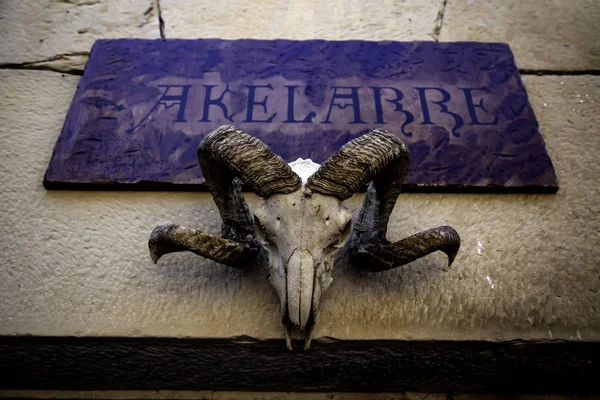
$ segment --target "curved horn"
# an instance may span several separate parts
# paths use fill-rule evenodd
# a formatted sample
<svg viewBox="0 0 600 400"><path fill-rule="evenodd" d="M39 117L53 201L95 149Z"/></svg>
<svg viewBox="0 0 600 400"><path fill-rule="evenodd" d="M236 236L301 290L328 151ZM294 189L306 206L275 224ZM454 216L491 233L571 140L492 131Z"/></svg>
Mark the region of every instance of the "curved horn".
<svg viewBox="0 0 600 400"><path fill-rule="evenodd" d="M408 263L439 250L445 253L448 257L448 265L452 264L460 248L460 238L458 234L452 227L446 226L442 226L418 233L394 243L382 244L377 246L373 246L368 249L360 248L354 252L355 262L371 272L379 272L394 268Z"/></svg>
<svg viewBox="0 0 600 400"><path fill-rule="evenodd" d="M301 185L301 180L281 158L273 153L264 143L234 127L225 125L218 128L205 137L198 147L197 153L200 167L220 213L222 221L222 238L209 234L171 224L158 226L152 233L149 243L151 257L155 262L163 255L170 252L189 251L218 262L234 267L244 267L260 252L261 246L255 235L253 219L242 193L240 179L261 197L268 197L276 193L288 193L298 189Z"/></svg>
<svg viewBox="0 0 600 400"><path fill-rule="evenodd" d="M372 271L380 271L393 268L408 263L440 249L448 255L451 265L460 247L460 237L453 228L445 226L425 231L395 243L390 243L386 238L388 222L407 173L410 158L408 148L400 139L385 130L377 129L349 142L335 155L325 162L315 174L309 178L306 187L316 192L337 197L341 200L346 199L370 182L361 208L354 223L352 234L346 245L352 262Z"/></svg>
<svg viewBox="0 0 600 400"><path fill-rule="evenodd" d="M196 254L214 261L236 268L244 268L257 254L260 249L253 249L245 245L196 230L183 227L173 224L164 224L156 227L152 233L149 242L149 247L151 258L155 264L165 254L182 251L190 251Z"/></svg>
<svg viewBox="0 0 600 400"><path fill-rule="evenodd" d="M239 178L259 196L264 198L276 193L289 193L298 189L301 185L301 180L281 158L273 153L265 144L256 138L232 126L224 125L211 132L200 144L197 152L201 170L222 217L222 231L223 237L239 242L254 243L255 239L253 219L243 196L240 183L234 178Z"/></svg>
<svg viewBox="0 0 600 400"><path fill-rule="evenodd" d="M386 131L377 129L351 141L344 146L321 166L318 171L309 178L306 187L315 192L327 195L332 195L344 201L371 181L376 197L368 200L374 205L368 204L366 197L362 209L362 214L368 211L368 215L362 215L358 221L368 219L367 223L369 231L375 234L374 237L381 239L385 238L389 217L393 209L408 169L409 159L409 151L405 144L394 135ZM355 229L362 229L360 224L355 224ZM373 232L374 227L378 232Z"/></svg>
<svg viewBox="0 0 600 400"><path fill-rule="evenodd" d="M211 132L201 143L198 149L198 156L203 173L208 185L213 189L214 183L225 180L221 176L224 171L221 168L225 168L230 174L238 177L258 195L262 197L268 197L275 193L289 193L298 189L301 185L301 178L291 170L282 158L275 154L260 140L232 126L224 125ZM220 168L216 171L214 167Z"/></svg>

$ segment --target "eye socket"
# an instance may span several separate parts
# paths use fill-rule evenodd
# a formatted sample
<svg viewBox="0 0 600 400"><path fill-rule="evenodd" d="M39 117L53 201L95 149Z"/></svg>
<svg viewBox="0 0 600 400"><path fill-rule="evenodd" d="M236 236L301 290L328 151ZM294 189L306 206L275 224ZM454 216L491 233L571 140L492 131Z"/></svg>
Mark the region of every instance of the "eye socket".
<svg viewBox="0 0 600 400"><path fill-rule="evenodd" d="M254 227L255 233L258 239L262 242L263 242L263 245L272 245L272 243L269 239L269 236L266 230L266 228L264 224L258 217L254 215Z"/></svg>
<svg viewBox="0 0 600 400"><path fill-rule="evenodd" d="M353 221L349 220L333 241L329 244L328 248L333 249L338 249L342 248L346 241L349 237L351 233L352 222Z"/></svg>
<svg viewBox="0 0 600 400"><path fill-rule="evenodd" d="M352 230L352 219L350 219L346 224L342 230L340 234L340 243L342 244L346 242L350 235Z"/></svg>
<svg viewBox="0 0 600 400"><path fill-rule="evenodd" d="M261 240L265 240L266 236L266 232L264 224L260 220L257 216L254 216L254 229L256 234Z"/></svg>

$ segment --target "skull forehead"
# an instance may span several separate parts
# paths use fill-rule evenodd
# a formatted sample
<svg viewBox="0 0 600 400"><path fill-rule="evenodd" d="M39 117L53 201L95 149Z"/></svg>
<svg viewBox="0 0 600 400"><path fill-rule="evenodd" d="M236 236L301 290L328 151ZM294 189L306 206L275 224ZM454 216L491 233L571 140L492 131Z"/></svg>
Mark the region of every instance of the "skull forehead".
<svg viewBox="0 0 600 400"><path fill-rule="evenodd" d="M284 230L289 232L301 230L305 233L309 232L318 237L323 237L337 232L345 226L351 218L351 214L336 197L312 193L308 197L304 188L287 194L277 194L265 199L262 205L254 212L268 230Z"/></svg>

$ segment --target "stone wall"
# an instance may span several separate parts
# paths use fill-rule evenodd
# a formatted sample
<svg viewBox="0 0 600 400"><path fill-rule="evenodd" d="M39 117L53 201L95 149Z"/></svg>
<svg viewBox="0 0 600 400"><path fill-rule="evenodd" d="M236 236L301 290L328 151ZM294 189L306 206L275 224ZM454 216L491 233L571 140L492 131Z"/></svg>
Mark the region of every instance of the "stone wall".
<svg viewBox="0 0 600 400"><path fill-rule="evenodd" d="M323 300L315 337L339 340L389 339L466 341L563 340L570 342L597 342L600 338L600 163L597 155L600 150L600 33L596 26L600 13L600 2L579 0L568 2L477 1L382 1L376 7L360 1L327 2L245 1L225 0L218 3L167 0L51 1L0 3L0 87L0 187L3 259L0 271L0 334L7 336L94 336L282 339L277 297L265 280L265 270L236 271L189 254L168 255L155 266L148 257L147 240L153 227L168 220L214 233L219 231L218 212L208 193L45 191L41 181L92 42L99 37L215 37L508 41L513 49L562 188L553 195L401 194L389 227L389 239L398 239L430 227L449 223L460 232L464 244L453 266L447 270L443 254L433 254L400 269L377 274L340 270ZM360 194L347 202L354 209L360 204ZM257 198L248 196L252 208Z"/></svg>

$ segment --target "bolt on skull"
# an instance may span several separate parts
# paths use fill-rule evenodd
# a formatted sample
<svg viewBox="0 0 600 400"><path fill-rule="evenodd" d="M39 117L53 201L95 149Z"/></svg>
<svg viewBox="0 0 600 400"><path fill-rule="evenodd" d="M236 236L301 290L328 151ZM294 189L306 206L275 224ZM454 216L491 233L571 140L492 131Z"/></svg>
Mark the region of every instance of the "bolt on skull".
<svg viewBox="0 0 600 400"><path fill-rule="evenodd" d="M387 224L408 169L409 153L405 144L393 134L377 129L349 142L323 164L304 183L294 170L258 139L231 126L221 126L203 139L197 151L200 167L222 218L222 237L172 224L156 226L149 240L150 255L155 263L166 253L190 251L204 257L235 268L243 268L254 262L267 261L270 274L268 279L280 298L287 346L291 350L291 330L296 328L305 334L305 350L309 347L322 294L330 286L335 255L343 253L347 261L356 267L375 272L392 269L439 250L447 254L450 266L459 250L461 238L453 228L446 226L430 229L393 243L386 239ZM353 220L343 202L369 183L361 209ZM243 197L240 180L262 199L262 203L252 216Z"/></svg>

